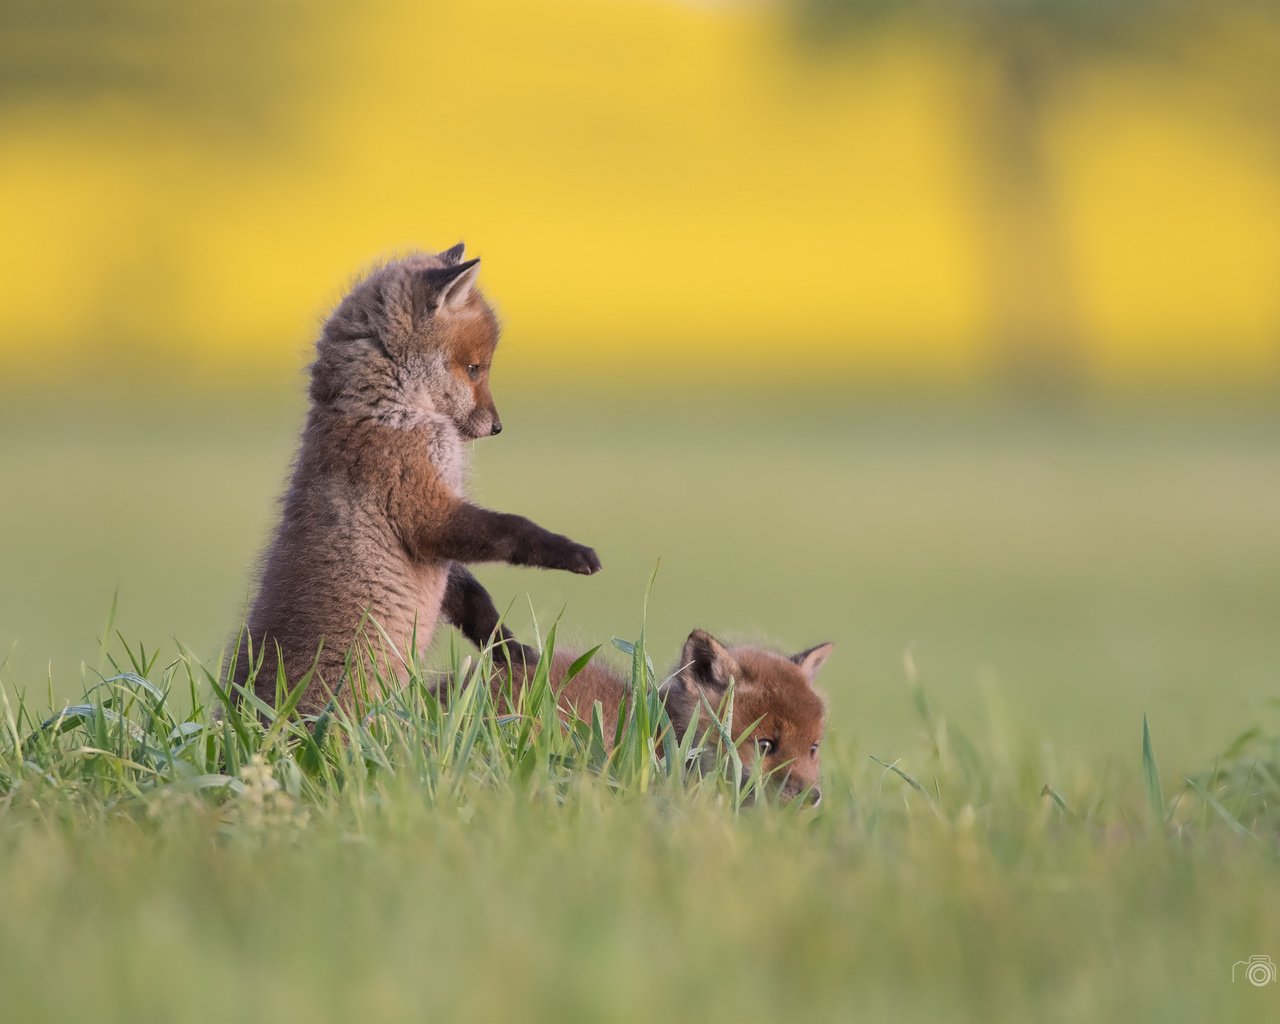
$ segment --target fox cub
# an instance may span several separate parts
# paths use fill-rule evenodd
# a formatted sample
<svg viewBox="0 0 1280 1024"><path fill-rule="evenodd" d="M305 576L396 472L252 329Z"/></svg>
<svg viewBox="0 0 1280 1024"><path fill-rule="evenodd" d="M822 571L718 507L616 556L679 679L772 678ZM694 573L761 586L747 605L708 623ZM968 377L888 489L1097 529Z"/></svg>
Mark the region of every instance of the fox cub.
<svg viewBox="0 0 1280 1024"><path fill-rule="evenodd" d="M827 642L789 657L752 646L727 647L706 631L695 629L686 640L677 667L659 691L678 738L684 736L697 714L702 728L709 724L707 707L718 713L731 679L734 687L732 737L738 743L755 722L749 741L738 745L745 772L750 772L758 759L786 799L805 793L812 804L820 802L820 746L825 724L825 702L813 687L814 678L834 648ZM620 674L596 658L566 683L565 677L577 654L555 652L550 671L550 682L558 697L561 716L591 721L593 703L600 702L607 735L627 706L627 685ZM514 670L514 683L509 686L505 669L493 682L501 703L518 697L536 661L536 653L525 649Z"/></svg>
<svg viewBox="0 0 1280 1024"><path fill-rule="evenodd" d="M298 706L303 713L315 713L336 693L349 705L356 675L404 678L406 650L428 644L441 611L475 644L509 638L487 593L466 568L465 563L496 561L592 574L602 567L594 551L523 518L471 505L464 496L465 443L503 429L488 383L499 332L497 318L476 287L479 260L463 260L462 244L439 254L416 254L376 269L350 291L324 325L310 372L310 407L279 525L265 555L246 630L254 659L262 659L254 684L259 698L274 701L278 666L294 686L314 664L316 670ZM243 636L237 651L234 681L244 685L250 670L250 652Z"/></svg>

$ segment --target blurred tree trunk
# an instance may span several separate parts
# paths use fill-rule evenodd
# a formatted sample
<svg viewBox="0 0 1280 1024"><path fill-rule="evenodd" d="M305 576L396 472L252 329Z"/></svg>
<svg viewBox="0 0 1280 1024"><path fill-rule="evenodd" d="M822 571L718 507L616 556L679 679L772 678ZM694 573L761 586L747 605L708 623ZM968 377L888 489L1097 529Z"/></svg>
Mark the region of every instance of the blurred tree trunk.
<svg viewBox="0 0 1280 1024"><path fill-rule="evenodd" d="M1021 391L1066 394L1080 389L1087 370L1084 338L1068 244L1045 135L1055 82L1061 71L1052 42L1043 38L1041 26L1011 23L990 24L980 38L980 55L990 62L973 105L985 225L988 293L993 365L999 380Z"/></svg>
<svg viewBox="0 0 1280 1024"><path fill-rule="evenodd" d="M959 42L966 60L974 60L981 73L978 86L969 96L971 129L968 133L979 178L978 208L982 211L980 250L986 266L990 362L996 379L1019 390L1068 394L1082 387L1087 373L1085 338L1064 224L1056 192L1051 158L1045 147L1045 126L1061 84L1084 53L1100 46L1099 37L1089 26L1095 5L1065 0L998 0L967 4L954 0L931 0L906 6L875 0L804 0L796 10L801 42L813 52L848 53L842 48L893 23L914 25L917 32ZM1133 16L1117 10L1116 21Z"/></svg>

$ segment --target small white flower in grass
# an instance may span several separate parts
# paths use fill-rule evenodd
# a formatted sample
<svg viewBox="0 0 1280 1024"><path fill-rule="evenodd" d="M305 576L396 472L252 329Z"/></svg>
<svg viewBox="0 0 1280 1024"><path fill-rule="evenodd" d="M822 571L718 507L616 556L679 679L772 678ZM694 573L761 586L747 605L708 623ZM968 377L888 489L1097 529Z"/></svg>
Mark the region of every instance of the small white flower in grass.
<svg viewBox="0 0 1280 1024"><path fill-rule="evenodd" d="M272 769L267 763L261 753L255 753L250 760L243 768L241 774L242 780L248 788L259 790L263 794L277 791L279 786Z"/></svg>
<svg viewBox="0 0 1280 1024"><path fill-rule="evenodd" d="M272 768L260 754L255 754L241 770L240 777L245 787L239 802L239 821L241 825L253 829L268 827L301 829L308 823L309 815L306 807L297 807L292 796L283 790Z"/></svg>
<svg viewBox="0 0 1280 1024"><path fill-rule="evenodd" d="M260 753L255 753L241 771L241 779L245 785L244 797L258 803L264 803L270 795L278 792L281 788L271 768Z"/></svg>

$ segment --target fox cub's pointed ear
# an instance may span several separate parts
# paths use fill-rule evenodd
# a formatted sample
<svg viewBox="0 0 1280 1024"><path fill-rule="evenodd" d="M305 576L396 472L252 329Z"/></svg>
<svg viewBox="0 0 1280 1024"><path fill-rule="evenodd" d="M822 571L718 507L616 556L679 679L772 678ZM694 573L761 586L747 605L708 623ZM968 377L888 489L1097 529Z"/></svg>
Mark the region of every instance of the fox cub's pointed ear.
<svg viewBox="0 0 1280 1024"><path fill-rule="evenodd" d="M722 690L727 687L731 678L738 679L741 674L739 666L726 647L708 633L696 628L689 636L682 649L679 677L685 684L707 689Z"/></svg>
<svg viewBox="0 0 1280 1024"><path fill-rule="evenodd" d="M453 266L459 264L464 253L465 247L464 242L459 243L448 249L439 253L438 256L446 266Z"/></svg>
<svg viewBox="0 0 1280 1024"><path fill-rule="evenodd" d="M827 660L833 649L833 643L824 643L801 652L792 656L790 660L801 668L808 680L812 682L817 672Z"/></svg>
<svg viewBox="0 0 1280 1024"><path fill-rule="evenodd" d="M471 295L478 274L479 258L443 267L434 267L419 271L414 276L412 289L415 319L422 319L435 311L461 308Z"/></svg>

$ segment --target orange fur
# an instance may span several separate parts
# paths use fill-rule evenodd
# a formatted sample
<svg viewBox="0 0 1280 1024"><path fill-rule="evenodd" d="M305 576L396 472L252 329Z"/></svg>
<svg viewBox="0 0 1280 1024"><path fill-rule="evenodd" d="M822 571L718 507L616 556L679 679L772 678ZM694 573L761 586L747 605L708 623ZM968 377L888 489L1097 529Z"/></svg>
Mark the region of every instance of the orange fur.
<svg viewBox="0 0 1280 1024"><path fill-rule="evenodd" d="M731 679L735 690L731 734L739 742L755 724L745 742L738 743L740 757L748 773L759 758L784 797L793 798L806 791L812 803L820 801L820 744L825 728L825 702L812 686L815 675L832 650L832 644L823 644L790 657L752 646L727 647L702 630L694 630L686 641L679 663L659 692L679 738L691 727L700 729L708 726L707 708L718 713ZM550 676L562 717L591 721L595 702L601 705L607 737L628 706L627 685L622 675L597 656L567 683L564 678L578 654L558 651L553 657ZM517 670L517 691L527 682L529 670ZM499 693L505 692L505 675L494 682Z"/></svg>

